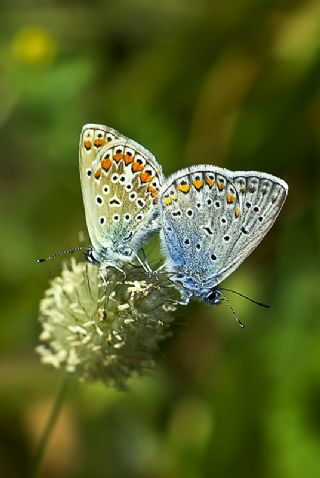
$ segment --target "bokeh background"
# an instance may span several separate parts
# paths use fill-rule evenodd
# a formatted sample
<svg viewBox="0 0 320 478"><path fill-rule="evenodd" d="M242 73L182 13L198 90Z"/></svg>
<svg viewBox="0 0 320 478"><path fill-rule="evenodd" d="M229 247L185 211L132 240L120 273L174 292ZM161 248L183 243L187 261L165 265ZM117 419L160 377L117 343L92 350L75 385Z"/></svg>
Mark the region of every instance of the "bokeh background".
<svg viewBox="0 0 320 478"><path fill-rule="evenodd" d="M281 176L291 185L288 200L275 226L251 257L224 284L272 306L268 311L236 296L229 296L246 329L239 329L227 307L210 308L197 302L178 312L174 336L162 347L162 363L151 377L131 380L129 393L116 392L96 383L72 385L44 461L44 477L177 478L227 477L282 478L320 477L320 312L319 249L320 217L319 173L320 145L320 2L316 0L216 0L165 0L158 2L143 0L78 1L66 0L2 0L0 10L1 23L0 42L0 179L1 249L0 395L1 477L26 477L32 453L61 381L62 373L40 363L34 349L38 342L38 304L51 278L61 272L61 259L37 266L34 259L79 244L79 232L86 232L78 172L78 136L84 122L106 123L143 144L155 154L167 174L187 165L206 162L234 169L257 169Z"/></svg>

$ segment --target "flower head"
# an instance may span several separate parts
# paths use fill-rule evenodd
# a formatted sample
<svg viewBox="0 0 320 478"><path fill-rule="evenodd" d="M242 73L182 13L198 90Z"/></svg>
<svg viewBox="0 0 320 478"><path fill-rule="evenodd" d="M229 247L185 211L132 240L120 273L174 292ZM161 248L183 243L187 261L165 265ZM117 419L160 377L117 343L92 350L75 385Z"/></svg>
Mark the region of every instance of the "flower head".
<svg viewBox="0 0 320 478"><path fill-rule="evenodd" d="M148 274L142 268L129 265L123 266L123 273L112 268L102 272L97 266L86 263L77 263L73 258L69 265L65 265L61 274L53 280L40 304L40 319L42 326L40 337L42 344L37 347L43 363L50 364L57 368L65 368L68 372L77 374L81 379L92 380L101 380L118 388L123 388L127 379L133 375L146 373L154 364L157 356L159 342L169 335L168 327L173 319L171 313L175 309L174 301L177 297L177 292L164 273Z"/></svg>

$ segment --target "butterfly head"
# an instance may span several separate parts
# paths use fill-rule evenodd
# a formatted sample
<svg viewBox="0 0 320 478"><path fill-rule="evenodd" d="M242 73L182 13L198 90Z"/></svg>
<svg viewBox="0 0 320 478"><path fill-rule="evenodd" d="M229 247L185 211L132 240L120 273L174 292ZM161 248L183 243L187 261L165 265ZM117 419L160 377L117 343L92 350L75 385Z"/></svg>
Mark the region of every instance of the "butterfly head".
<svg viewBox="0 0 320 478"><path fill-rule="evenodd" d="M101 262L96 258L95 254L95 250L91 248L83 253L87 261L92 264L97 265Z"/></svg>
<svg viewBox="0 0 320 478"><path fill-rule="evenodd" d="M215 287L204 297L203 298L205 302L211 305L219 305L221 302L221 293L219 288Z"/></svg>
<svg viewBox="0 0 320 478"><path fill-rule="evenodd" d="M117 264L120 264L124 262L127 262L134 258L134 251L129 247L124 247L121 252L115 252L112 248L108 249L109 248L104 248L100 251L95 250L97 249L91 248L84 252L85 257L88 262L95 265L98 265L104 262L113 262Z"/></svg>

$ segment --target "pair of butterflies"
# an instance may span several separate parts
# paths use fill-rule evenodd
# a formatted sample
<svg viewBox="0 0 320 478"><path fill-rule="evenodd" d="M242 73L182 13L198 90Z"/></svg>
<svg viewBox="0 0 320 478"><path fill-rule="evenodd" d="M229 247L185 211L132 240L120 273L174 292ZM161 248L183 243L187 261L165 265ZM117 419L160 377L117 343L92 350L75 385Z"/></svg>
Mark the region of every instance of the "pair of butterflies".
<svg viewBox="0 0 320 478"><path fill-rule="evenodd" d="M161 167L151 153L142 146L109 127L95 124L88 124L83 127L80 138L80 176L87 226L92 246L87 255L87 259L94 263L118 268L137 257L140 249L149 236L159 230L166 261L166 268L181 291L185 304L193 296L213 304L219 303L221 297L217 285L230 275L257 246L274 223L286 199L288 188L286 182L270 174L253 171L232 171L211 165L198 165L180 170L164 180Z"/></svg>

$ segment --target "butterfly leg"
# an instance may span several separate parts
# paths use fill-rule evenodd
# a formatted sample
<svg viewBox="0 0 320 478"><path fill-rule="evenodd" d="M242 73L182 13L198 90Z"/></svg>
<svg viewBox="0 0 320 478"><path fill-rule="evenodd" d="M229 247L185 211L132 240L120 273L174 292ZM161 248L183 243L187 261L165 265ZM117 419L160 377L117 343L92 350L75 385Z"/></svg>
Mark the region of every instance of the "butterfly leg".
<svg viewBox="0 0 320 478"><path fill-rule="evenodd" d="M153 272L146 259L145 254L144 255L144 260L141 259L137 253L133 250L131 251L135 258L139 263L140 265L143 269L148 275L152 275L153 273Z"/></svg>
<svg viewBox="0 0 320 478"><path fill-rule="evenodd" d="M107 273L108 269L114 268L115 269L123 274L125 280L127 277L125 271L118 266L113 263L105 262L104 262L100 268L100 272L102 279L105 284L107 283ZM105 274L102 273L105 272Z"/></svg>
<svg viewBox="0 0 320 478"><path fill-rule="evenodd" d="M192 292L184 288L180 288L179 290L181 297L179 301L177 302L181 305L188 305L192 296Z"/></svg>
<svg viewBox="0 0 320 478"><path fill-rule="evenodd" d="M137 255L136 257L138 261L146 273L150 274L154 273L153 272L147 261L148 260L141 260L139 256Z"/></svg>
<svg viewBox="0 0 320 478"><path fill-rule="evenodd" d="M177 285L175 285L175 288L179 291L180 295L180 299L176 300L172 300L172 303L175 305L188 305L193 294L192 293L192 292L182 287L177 287Z"/></svg>

